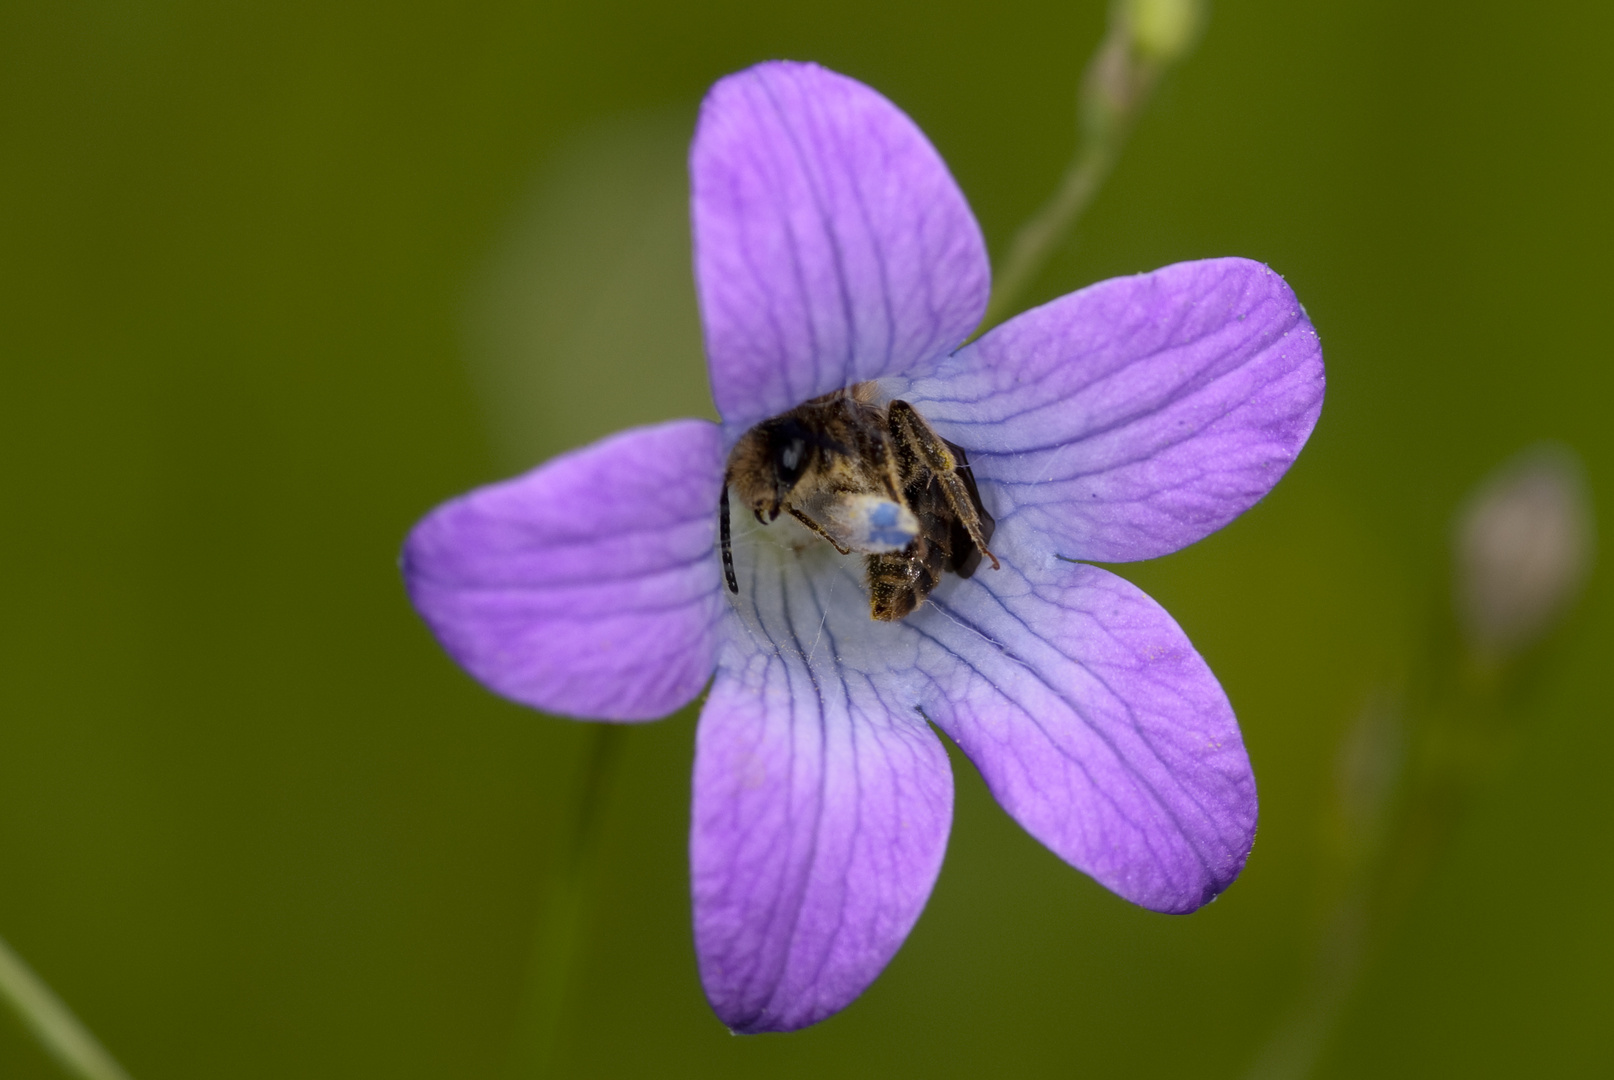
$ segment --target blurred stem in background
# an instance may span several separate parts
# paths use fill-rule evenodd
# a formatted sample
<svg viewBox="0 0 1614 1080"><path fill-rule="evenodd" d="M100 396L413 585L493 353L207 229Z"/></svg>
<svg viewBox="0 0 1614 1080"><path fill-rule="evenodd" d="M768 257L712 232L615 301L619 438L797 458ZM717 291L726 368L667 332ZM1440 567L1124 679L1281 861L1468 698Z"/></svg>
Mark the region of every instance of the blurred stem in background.
<svg viewBox="0 0 1614 1080"><path fill-rule="evenodd" d="M520 1026L512 1067L515 1078L542 1077L552 1075L559 1036L585 930L587 896L597 870L601 825L622 737L621 725L601 722L583 724L584 743L569 818L557 832L563 845L553 862L537 924L528 984L519 1019Z"/></svg>
<svg viewBox="0 0 1614 1080"><path fill-rule="evenodd" d="M59 997L38 977L4 940L0 938L0 992L48 1052L70 1075L88 1080L129 1080L128 1075Z"/></svg>
<svg viewBox="0 0 1614 1080"><path fill-rule="evenodd" d="M1019 230L997 271L983 326L990 328L1012 311L1021 293L1035 280L1097 193L1114 166L1137 119L1166 70L1187 56L1199 39L1204 23L1204 0L1114 0L1107 33L1085 70L1078 94L1078 147L1055 193Z"/></svg>
<svg viewBox="0 0 1614 1080"><path fill-rule="evenodd" d="M1405 691L1379 690L1348 729L1340 747L1330 828L1333 850L1325 862L1326 892L1334 898L1317 946L1308 982L1294 1010L1267 1043L1248 1075L1251 1080L1302 1080L1315 1071L1367 965L1386 947L1476 796L1510 761L1524 718L1517 691L1533 663L1542 659L1535 647L1558 625L1582 590L1594 553L1594 531L1589 497L1578 460L1565 447L1545 446L1527 450L1483 482L1459 512L1453 537L1452 609L1433 618L1423 655L1415 657Z"/></svg>

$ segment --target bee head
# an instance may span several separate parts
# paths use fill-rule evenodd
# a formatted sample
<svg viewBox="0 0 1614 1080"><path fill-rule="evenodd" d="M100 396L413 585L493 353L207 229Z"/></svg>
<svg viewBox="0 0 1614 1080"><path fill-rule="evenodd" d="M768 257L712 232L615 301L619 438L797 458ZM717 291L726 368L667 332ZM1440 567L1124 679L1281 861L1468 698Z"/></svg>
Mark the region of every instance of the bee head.
<svg viewBox="0 0 1614 1080"><path fill-rule="evenodd" d="M759 519L774 520L819 451L819 441L807 427L798 420L787 416L769 420L749 430L734 448L729 461L729 482L736 490L741 500Z"/></svg>

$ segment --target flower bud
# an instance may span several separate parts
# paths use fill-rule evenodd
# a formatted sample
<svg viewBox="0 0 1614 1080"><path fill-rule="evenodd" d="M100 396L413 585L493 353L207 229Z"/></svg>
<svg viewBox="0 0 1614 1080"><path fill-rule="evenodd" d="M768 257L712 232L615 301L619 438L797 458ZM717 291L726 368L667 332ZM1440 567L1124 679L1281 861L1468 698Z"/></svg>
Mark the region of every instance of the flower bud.
<svg viewBox="0 0 1614 1080"><path fill-rule="evenodd" d="M1594 529L1590 500L1578 459L1565 447L1548 445L1525 451L1499 469L1477 489L1457 518L1455 540L1455 599L1459 620L1471 645L1479 652L1492 655L1516 652L1544 636L1578 596L1594 554Z"/></svg>
<svg viewBox="0 0 1614 1080"><path fill-rule="evenodd" d="M1203 22L1205 4L1200 0L1123 0L1125 16L1130 27L1133 47L1142 56L1164 65L1179 61L1195 44Z"/></svg>

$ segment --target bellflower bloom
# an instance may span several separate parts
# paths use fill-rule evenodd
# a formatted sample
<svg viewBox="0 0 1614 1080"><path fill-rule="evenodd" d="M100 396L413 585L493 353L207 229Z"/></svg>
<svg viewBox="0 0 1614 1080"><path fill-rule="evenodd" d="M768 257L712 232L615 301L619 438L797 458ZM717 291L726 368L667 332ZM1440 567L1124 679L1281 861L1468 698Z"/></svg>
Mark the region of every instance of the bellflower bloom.
<svg viewBox="0 0 1614 1080"><path fill-rule="evenodd" d="M690 157L696 273L713 394L723 422L682 420L625 432L438 507L408 537L403 568L412 600L450 655L492 691L546 712L621 722L663 717L711 685L697 730L690 847L695 941L703 986L716 1013L735 1032L796 1030L846 1007L880 972L913 926L940 871L954 798L947 755L931 723L957 742L1007 812L1059 856L1128 900L1160 912L1188 912L1213 899L1242 869L1257 823L1254 779L1228 698L1175 621L1132 584L1084 560L1116 562L1164 556L1219 529L1262 497L1293 462L1317 420L1325 387L1318 339L1291 290L1264 265L1227 257L1096 284L1021 315L960 349L985 310L990 275L982 234L944 162L910 119L871 88L812 64L771 62L721 80L705 99ZM735 514L736 595L726 589L716 541L726 456L747 428L817 396L865 381L908 403L970 458L1002 568L946 577L915 613L897 623L871 620L861 556L843 556L785 516L765 528Z"/></svg>

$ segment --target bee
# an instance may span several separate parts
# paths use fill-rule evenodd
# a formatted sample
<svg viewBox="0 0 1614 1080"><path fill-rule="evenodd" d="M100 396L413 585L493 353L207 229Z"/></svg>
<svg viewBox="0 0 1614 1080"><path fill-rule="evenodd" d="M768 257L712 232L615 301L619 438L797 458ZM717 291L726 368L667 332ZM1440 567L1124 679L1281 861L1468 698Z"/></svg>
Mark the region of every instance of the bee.
<svg viewBox="0 0 1614 1080"><path fill-rule="evenodd" d="M809 401L746 431L729 456L720 503L721 550L727 586L738 594L731 547L729 490L765 525L787 513L843 555L864 554L872 619L897 621L914 611L948 571L968 579L986 557L997 570L999 562L987 546L996 524L983 505L965 451L937 435L913 407L900 399L876 405L874 384L863 383Z"/></svg>

